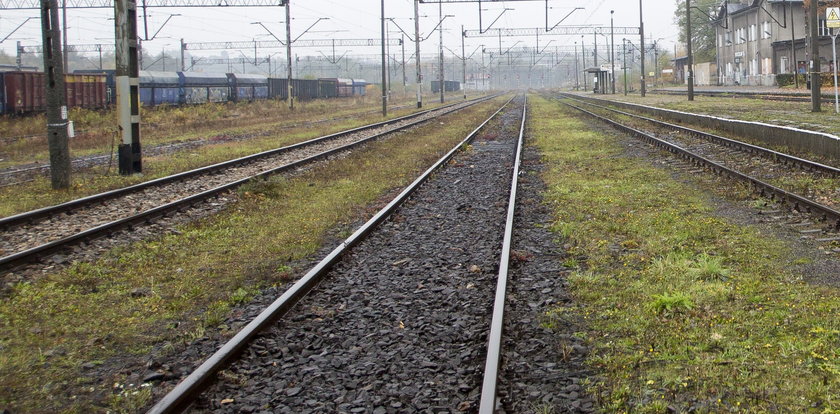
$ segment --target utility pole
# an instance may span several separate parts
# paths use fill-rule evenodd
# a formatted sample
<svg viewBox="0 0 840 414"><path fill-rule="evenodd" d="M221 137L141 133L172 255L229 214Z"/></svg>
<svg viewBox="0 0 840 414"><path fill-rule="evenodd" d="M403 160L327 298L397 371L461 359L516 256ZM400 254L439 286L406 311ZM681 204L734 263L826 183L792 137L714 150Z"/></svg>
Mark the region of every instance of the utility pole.
<svg viewBox="0 0 840 414"><path fill-rule="evenodd" d="M624 94L626 97L628 93L627 91L628 87L627 80L627 66L626 59L627 55L626 46L626 39L622 39L623 64L624 84Z"/></svg>
<svg viewBox="0 0 840 414"><path fill-rule="evenodd" d="M810 65L811 73L811 86L812 112L821 112L821 72L819 52L819 31L818 2L815 0L810 1L809 16L809 28L811 44L811 61Z"/></svg>
<svg viewBox="0 0 840 414"><path fill-rule="evenodd" d="M658 87L659 81L658 57L658 40L654 40L654 45L654 87Z"/></svg>
<svg viewBox="0 0 840 414"><path fill-rule="evenodd" d="M47 136L50 159L51 184L53 189L64 189L70 186L70 160L68 138L68 125L64 73L60 38L61 34L58 24L58 0L40 0L43 43L43 56L46 79L45 83L47 104Z"/></svg>
<svg viewBox="0 0 840 414"><path fill-rule="evenodd" d="M639 0L640 24L640 39L641 61L641 84L640 89L642 98L646 96L646 75L645 62L646 58L645 45L644 24L643 19L643 13L642 0Z"/></svg>
<svg viewBox="0 0 840 414"><path fill-rule="evenodd" d="M788 0L788 8L790 12L791 40L791 60L792 72L794 76L795 88L799 89L798 72L798 65L796 57L795 42L795 26L793 23L793 5L791 4L791 0Z"/></svg>
<svg viewBox="0 0 840 414"><path fill-rule="evenodd" d="M287 64L287 96L289 109L294 111L294 104L292 82L293 73L292 64L291 43L292 45L291 32L291 19L290 6L291 0L285 0L286 28L286 42Z"/></svg>
<svg viewBox="0 0 840 414"><path fill-rule="evenodd" d="M614 52L615 54L614 42L614 10L611 10L611 21L610 19L611 24L610 53L611 75L611 93L615 94L615 59Z"/></svg>
<svg viewBox="0 0 840 414"><path fill-rule="evenodd" d="M584 73L583 77L584 81L584 91L589 89L588 88L588 74L586 74L586 60L585 56L586 56L585 50L584 37L585 36L581 35L581 53L583 69Z"/></svg>
<svg viewBox="0 0 840 414"><path fill-rule="evenodd" d="M439 73L440 101L443 104L445 100L444 93L444 86L445 82L444 69L443 39L443 23L442 6L442 2L439 2L439 35L439 55L440 69Z"/></svg>
<svg viewBox="0 0 840 414"><path fill-rule="evenodd" d="M404 92L403 97L405 98L407 95L407 80L406 73L405 50L405 36L403 33L401 36L401 64L402 70L403 86Z"/></svg>
<svg viewBox="0 0 840 414"><path fill-rule="evenodd" d="M463 24L461 29L462 37L462 60L463 82L462 87L464 99L467 100L466 83L466 66L465 43L465 37L466 35Z"/></svg>
<svg viewBox="0 0 840 414"><path fill-rule="evenodd" d="M414 12L415 34L415 52L416 74L416 95L417 109L422 108L422 76L421 71L420 48L420 35L419 28L420 24L419 19L419 0L414 0Z"/></svg>
<svg viewBox="0 0 840 414"><path fill-rule="evenodd" d="M687 52L687 66L686 71L688 86L688 101L694 101L694 90L693 67L692 42L691 33L691 20L690 13L691 11L690 0L686 0L686 30Z"/></svg>
<svg viewBox="0 0 840 414"><path fill-rule="evenodd" d="M181 64L181 71L184 72L185 70L185 45L184 40L182 37L180 40L181 48L180 47ZM270 72L269 70L269 74L270 76Z"/></svg>
<svg viewBox="0 0 840 414"><path fill-rule="evenodd" d="M137 33L137 10L136 3L131 0L115 0L115 37L116 41L115 56L116 65L115 78L116 86L118 123L123 142L118 147L119 171L121 175L129 175L142 172L142 158L140 142L140 116L139 77L140 63L138 57L140 53L140 45Z"/></svg>
<svg viewBox="0 0 840 414"><path fill-rule="evenodd" d="M578 63L579 63L577 50L578 50L577 46L577 42L575 42L575 72L575 90L579 90L580 89L579 76L579 72Z"/></svg>
<svg viewBox="0 0 840 414"><path fill-rule="evenodd" d="M69 72L68 53L67 16L67 7L66 0L62 0L62 23L63 27L62 31L63 45L63 69Z"/></svg>
<svg viewBox="0 0 840 414"><path fill-rule="evenodd" d="M383 117L387 117L387 87L386 83L387 79L386 66L386 57L385 26L385 0L381 0L381 36L382 40L381 49L382 81L382 107Z"/></svg>

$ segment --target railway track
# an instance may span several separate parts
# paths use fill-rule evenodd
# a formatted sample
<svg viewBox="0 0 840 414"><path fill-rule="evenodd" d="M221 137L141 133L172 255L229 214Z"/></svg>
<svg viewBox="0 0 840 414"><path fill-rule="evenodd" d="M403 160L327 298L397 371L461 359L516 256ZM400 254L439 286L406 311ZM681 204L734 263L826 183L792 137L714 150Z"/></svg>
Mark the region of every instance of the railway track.
<svg viewBox="0 0 840 414"><path fill-rule="evenodd" d="M469 412L494 413L503 404L498 381L507 374L502 363L504 317L513 232L526 111L524 102L513 109L509 101L332 252L163 397L147 413L169 413L192 409L197 412L235 412L271 408L276 412ZM496 118L502 132L482 132ZM528 397L505 394L505 400Z"/></svg>
<svg viewBox="0 0 840 414"><path fill-rule="evenodd" d="M333 134L292 145L111 191L0 219L0 228L4 229L0 242L0 271L8 271L76 245L110 235L121 230L140 227L160 217L175 214L180 210L220 195L256 178L264 178L277 173L290 171L344 152L370 141L419 125L431 119L494 98L493 96L455 104Z"/></svg>
<svg viewBox="0 0 840 414"><path fill-rule="evenodd" d="M0 188L27 183L33 181L35 176L49 174L50 164L22 166L0 170ZM202 138L188 141L165 144L144 148L145 156L169 153L176 151L224 142L245 140L254 138L254 134L246 134L227 137L218 140ZM114 162L114 154L99 154L72 159L71 163L74 169L85 168L105 165ZM325 119L285 125L281 125L278 129L304 127L350 119L360 115L355 114ZM0 140L13 142L17 140L25 139L44 138L43 134L1 139ZM278 133L276 129L260 133L256 136L268 136ZM413 107L413 105L399 105L391 108L392 110ZM362 114L376 113L381 110L363 112ZM77 131L77 134L82 134L86 131Z"/></svg>
<svg viewBox="0 0 840 414"><path fill-rule="evenodd" d="M589 103L598 110L610 113L611 117L605 116L568 102L560 101L566 105L677 156L687 162L692 173L708 170L716 174L747 183L759 194L798 213L803 213L817 219L817 223L798 218L790 224L801 227L800 232L808 237L823 234L816 240L822 242L835 241L840 236L837 232L840 228L840 197L832 183L840 174L840 169L712 134ZM654 131L639 129L638 122L654 126ZM778 216L779 211L772 210L766 213ZM621 117L628 119L621 121L614 119ZM805 184L796 183L801 179Z"/></svg>

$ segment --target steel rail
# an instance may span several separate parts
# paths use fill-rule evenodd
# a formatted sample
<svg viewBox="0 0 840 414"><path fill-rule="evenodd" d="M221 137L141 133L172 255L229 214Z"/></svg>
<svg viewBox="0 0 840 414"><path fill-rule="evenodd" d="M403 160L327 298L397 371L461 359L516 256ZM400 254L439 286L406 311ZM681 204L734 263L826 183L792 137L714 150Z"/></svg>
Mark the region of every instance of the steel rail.
<svg viewBox="0 0 840 414"><path fill-rule="evenodd" d="M0 219L0 229L13 227L22 224L28 223L55 215L65 213L80 208L105 201L149 188L192 177L225 169L301 148L356 133L419 117L438 110L449 108L464 102L458 102L452 104L427 110L396 118L335 133L286 146L195 169L188 171L97 194L11 216ZM496 96L490 96L473 100L472 104L478 103Z"/></svg>
<svg viewBox="0 0 840 414"><path fill-rule="evenodd" d="M337 153L349 150L398 131L412 127L424 122L425 120L412 123L398 129L380 133L343 146L339 147L287 164L195 194L174 201L139 213L131 216L120 219L47 243L0 258L0 271L5 271L36 260L74 244L81 242L88 242L92 240L110 235L117 231L150 222L152 220L210 198L242 185L256 178L266 178L271 175L291 170L328 157ZM488 97L468 104L465 108L490 99Z"/></svg>
<svg viewBox="0 0 840 414"><path fill-rule="evenodd" d="M805 212L818 216L821 220L834 220L834 228L840 228L840 212L831 208L804 197L790 192L722 165L685 149L679 146L657 138L644 132L625 125L566 102L560 102L568 106L609 124L617 129L639 138L657 147L661 148L695 164L706 166L715 173L737 179L745 182L759 190L761 196L768 196L772 199L791 205L792 209L796 211Z"/></svg>
<svg viewBox="0 0 840 414"><path fill-rule="evenodd" d="M479 414L492 414L496 412L496 399L501 360L501 353L504 325L504 316L509 266L518 182L525 125L527 113L527 96L522 112L522 119L518 137L516 154L513 168L506 222L498 274L490 331L488 337L488 348L483 379L479 410Z"/></svg>
<svg viewBox="0 0 840 414"><path fill-rule="evenodd" d="M728 138L706 132L628 112L623 111L583 100L574 95L562 93L560 95L575 101L619 114L643 120L667 128L678 130L691 135L728 147L742 149L755 154L761 155L778 162L796 164L802 168L834 175L840 175L840 168L834 167L759 146ZM599 100L608 104L609 100Z"/></svg>
<svg viewBox="0 0 840 414"><path fill-rule="evenodd" d="M408 186L401 193L338 246L247 325L151 408L147 414L159 414L180 412L187 408L194 398L211 383L216 373L233 360L254 338L259 333L282 316L313 289L340 258L344 254L363 240L380 224L384 221L437 171L448 163L464 147L472 141L481 129L501 112L514 98L511 98L486 120L477 127L464 139Z"/></svg>

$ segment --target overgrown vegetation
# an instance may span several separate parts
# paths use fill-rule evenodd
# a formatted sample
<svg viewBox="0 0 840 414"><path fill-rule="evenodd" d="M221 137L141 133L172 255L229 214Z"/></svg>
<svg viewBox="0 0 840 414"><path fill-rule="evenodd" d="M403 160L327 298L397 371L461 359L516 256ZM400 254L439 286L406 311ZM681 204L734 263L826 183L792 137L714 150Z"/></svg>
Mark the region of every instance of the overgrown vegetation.
<svg viewBox="0 0 840 414"><path fill-rule="evenodd" d="M0 217L34 209L168 175L299 142L323 135L381 121L381 113L363 113L353 117L340 121L311 125L306 125L274 117L287 126L281 127L272 126L268 131L266 124L238 127L231 127L216 136L243 134L251 134L251 138L240 141L221 141L196 148L155 156L144 157L144 171L142 175L124 176L117 175L115 158L112 165L93 168L83 172L75 171L73 177L73 187L64 191L52 191L48 177L39 177L34 182L13 186L0 188ZM335 116L337 112L329 112L325 109L323 114L309 113L310 120L325 119ZM390 113L394 117L410 113L414 109L409 108ZM306 115L305 110L301 110L302 115ZM256 101L256 105L264 104ZM171 108L177 112L179 108Z"/></svg>
<svg viewBox="0 0 840 414"><path fill-rule="evenodd" d="M263 287L286 283L296 261L312 254L337 230L373 212L366 207L396 187L405 185L460 140L501 101L495 100L370 146L341 159L325 163L295 178L278 177L241 188L240 201L218 216L155 240L117 249L95 263L79 263L30 283L20 283L0 304L0 405L17 412L101 412L107 410L131 412L144 405L150 394L138 384L126 384L120 371L127 362L130 371L144 371L145 356L153 346L171 347L204 335L208 328L220 326L234 304L246 302Z"/></svg>
<svg viewBox="0 0 840 414"><path fill-rule="evenodd" d="M672 180L670 172L652 167L648 161L627 157L617 137L594 130L558 104L535 98L529 128L548 168L543 175L548 187L546 198L556 217L553 228L571 247L570 254L580 258L580 269L570 279L571 289L579 303L594 351L589 361L601 379L589 387L604 412L652 413L681 412L715 413L724 412L793 412L840 413L840 293L834 288L803 284L795 266L804 262L792 254L782 242L764 235L756 228L736 225L714 214L712 203L692 186Z"/></svg>
<svg viewBox="0 0 840 414"><path fill-rule="evenodd" d="M235 103L216 103L182 106L161 106L142 109L142 144L146 147L201 138L210 139L245 133L292 127L307 122L345 117L375 116L381 102L375 94L362 97L300 101L292 112L284 101L269 100ZM46 123L44 113L30 116L0 116L0 138L3 145L0 149L0 168L35 162L48 162L48 156L45 132ZM121 139L117 136L115 112L72 108L69 117L74 123L77 136L70 140L71 154L75 157L113 152L113 146ZM406 105L391 115L404 114L412 109L413 98L394 98L393 105Z"/></svg>

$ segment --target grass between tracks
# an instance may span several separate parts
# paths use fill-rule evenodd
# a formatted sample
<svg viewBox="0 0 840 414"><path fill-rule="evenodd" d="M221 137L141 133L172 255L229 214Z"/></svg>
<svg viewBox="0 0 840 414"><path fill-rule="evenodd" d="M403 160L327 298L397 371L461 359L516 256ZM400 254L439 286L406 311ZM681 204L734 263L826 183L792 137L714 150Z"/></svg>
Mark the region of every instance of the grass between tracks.
<svg viewBox="0 0 840 414"><path fill-rule="evenodd" d="M282 108L283 102L263 101L249 104L271 122L256 121L251 117L252 124L231 123L226 130L213 132L213 136L237 135L250 134L255 136L243 140L214 143L169 154L144 157L144 174L129 176L121 176L116 173L116 157L111 168L105 166L74 172L72 188L56 191L51 189L48 177L38 177L34 182L0 188L0 217L7 216L142 182L279 147L292 144L320 136L382 121L382 115L355 110L359 115L349 119L312 125L297 125L304 121L323 119L355 113L339 104L331 111L331 101L318 101L309 103L292 114ZM170 108L169 113L180 111L201 113L202 109L206 110L225 109L224 105ZM417 110L411 107L388 113L390 118L406 115ZM180 140L198 136L199 131L185 135L180 135ZM269 115L269 108L277 108L280 113ZM439 106L433 103L423 109Z"/></svg>
<svg viewBox="0 0 840 414"><path fill-rule="evenodd" d="M115 250L96 263L77 264L31 283L20 284L0 304L0 408L8 407L14 412L84 412L101 411L134 412L148 402L149 387L129 386L121 370L144 373L144 358L154 345L184 343L204 335L205 329L222 324L232 305L246 301L262 287L285 284L293 271L289 265L314 253L336 229L345 228L354 220L372 213L367 207L393 189L404 186L460 140L503 101L497 99L383 141L292 178L277 177L265 183L255 183L240 190L240 201L219 216L179 229L181 233Z"/></svg>
<svg viewBox="0 0 840 414"><path fill-rule="evenodd" d="M840 413L840 293L836 289L804 284L795 270L798 261L782 242L762 234L757 228L736 225L714 214L715 205L696 189L672 179L669 172L652 167L648 161L627 157L617 137L597 132L556 103L534 98L529 130L549 169L543 174L548 186L546 198L556 213L553 229L572 246L571 252L583 266L570 279L572 290L582 307L580 312L588 323L587 335L594 348L589 360L601 379L589 385L604 412L665 413L671 408L683 413L693 407L699 412L797 412Z"/></svg>
<svg viewBox="0 0 840 414"><path fill-rule="evenodd" d="M238 133L243 129L251 130L282 127L315 120L369 114L375 115L381 104L381 96L374 90L369 95L362 97L312 100L296 102L296 109L292 112L284 101L273 100L233 103L215 103L181 106L162 106L142 108L142 144L147 147L156 145ZM44 113L30 116L0 116L0 168L32 163L48 163L48 155L45 130L46 123ZM77 136L70 140L71 155L75 157L96 154L108 154L119 141L116 131L116 112L73 108L68 119L73 120ZM393 111L411 110L415 97L396 94L390 105L405 106ZM434 106L436 96L429 94L426 101ZM460 95L452 93L449 100L456 99Z"/></svg>

